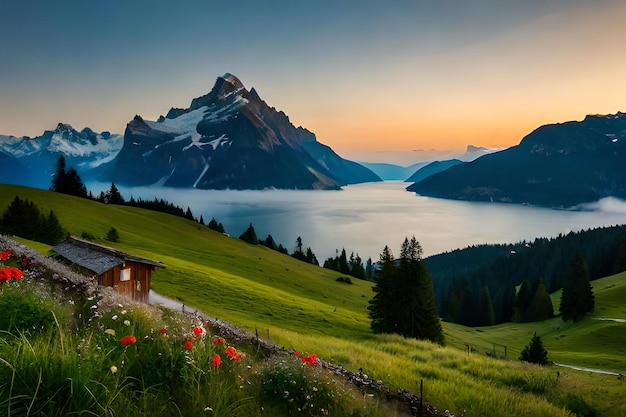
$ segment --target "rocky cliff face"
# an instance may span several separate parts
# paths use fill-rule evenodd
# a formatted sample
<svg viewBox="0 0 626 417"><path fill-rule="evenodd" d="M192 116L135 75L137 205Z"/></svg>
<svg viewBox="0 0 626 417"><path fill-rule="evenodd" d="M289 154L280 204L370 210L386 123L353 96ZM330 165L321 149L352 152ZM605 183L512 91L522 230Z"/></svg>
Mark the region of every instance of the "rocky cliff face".
<svg viewBox="0 0 626 417"><path fill-rule="evenodd" d="M346 184L380 180L375 174L358 164L343 159L330 149L318 143L313 133L302 127L295 127L284 113L266 104L254 89L247 91L240 80L230 73L218 78L210 93L192 100L188 109L173 108L156 122L147 121L137 116L128 124L124 136L124 145L117 157L103 174L109 180L128 185L146 185L155 184L177 187L192 187L206 189L261 189L270 188L293 189L334 189Z"/></svg>

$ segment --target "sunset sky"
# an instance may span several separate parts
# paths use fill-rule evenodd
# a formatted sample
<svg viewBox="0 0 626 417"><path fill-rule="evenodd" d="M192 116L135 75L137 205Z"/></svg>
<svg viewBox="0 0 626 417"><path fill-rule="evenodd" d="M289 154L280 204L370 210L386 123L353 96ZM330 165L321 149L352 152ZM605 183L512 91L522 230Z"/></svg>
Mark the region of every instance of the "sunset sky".
<svg viewBox="0 0 626 417"><path fill-rule="evenodd" d="M248 89L255 87L264 101L287 114L295 125L303 125L343 156L359 160L381 159L381 155L419 150L462 150L469 144L488 147L505 147L518 143L522 137L541 124L582 119L587 114L626 111L626 0L553 0L275 1L260 1L58 0L0 1L0 134L37 136L65 121L80 130L84 127L121 133L136 113L152 121L172 107L188 107L192 98L208 93L219 75L233 72Z"/></svg>

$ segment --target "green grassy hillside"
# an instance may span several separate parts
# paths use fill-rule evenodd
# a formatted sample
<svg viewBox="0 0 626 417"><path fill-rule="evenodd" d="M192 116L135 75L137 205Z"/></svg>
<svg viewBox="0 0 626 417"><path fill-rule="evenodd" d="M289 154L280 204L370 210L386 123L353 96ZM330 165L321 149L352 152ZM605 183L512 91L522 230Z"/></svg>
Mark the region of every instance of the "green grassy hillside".
<svg viewBox="0 0 626 417"><path fill-rule="evenodd" d="M559 317L541 322L531 323L507 323L495 326L470 328L448 322L445 327L449 344L466 349L468 344L479 351L492 354L495 346L496 356L504 357L504 347L507 346L507 356L514 359L518 357L521 351L535 332L542 337L543 342L550 355L550 359L555 362L585 367L626 372L626 323L618 321L626 319L626 306L623 302L626 296L626 272L592 282L596 301L596 310L593 315L577 323L568 322L564 323ZM557 311L559 298L555 297L553 301ZM599 319L617 319L617 321Z"/></svg>
<svg viewBox="0 0 626 417"><path fill-rule="evenodd" d="M449 348L389 335L374 335L370 332L366 306L373 293L370 283L352 279L353 285L337 282L338 273L304 263L263 247L249 245L235 238L224 236L189 220L131 207L111 206L45 191L0 184L0 207L6 207L16 195L31 200L43 211L54 210L63 226L74 236L86 232L103 239L110 227L116 227L120 236L120 243L100 242L128 252L165 263L168 267L153 274L153 289L160 293L180 300L187 305L251 331L258 327L261 337L269 335L274 342L306 352L316 352L323 358L354 370L360 369L391 387L419 391L419 381L423 379L425 398L441 409L449 409L457 415L474 416L484 415L565 416L582 400L608 416L626 415L626 407L621 400L625 382L612 376L596 375L573 371L556 380L557 369L543 368L512 361L495 360L483 354L496 348L496 355L502 357L506 345L508 359L515 359L535 331L542 336L551 360L569 364L626 371L624 344L626 324L589 319L573 324L554 319L541 323L511 324L475 329L443 323ZM626 277L622 274L595 282L597 318L625 318L623 299ZM468 354L466 345L471 345L476 353Z"/></svg>

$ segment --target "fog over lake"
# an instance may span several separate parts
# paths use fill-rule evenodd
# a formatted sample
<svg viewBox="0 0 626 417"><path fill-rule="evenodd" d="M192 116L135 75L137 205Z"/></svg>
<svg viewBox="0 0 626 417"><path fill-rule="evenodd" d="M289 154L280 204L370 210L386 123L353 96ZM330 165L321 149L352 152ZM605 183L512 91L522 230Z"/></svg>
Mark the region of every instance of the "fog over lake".
<svg viewBox="0 0 626 417"><path fill-rule="evenodd" d="M252 223L260 240L271 234L277 243L282 243L290 252L294 251L296 238L302 236L304 247L311 247L320 262L335 254L335 249L358 253L364 261L369 257L376 261L385 245L389 245L394 255L398 255L403 239L414 235L423 247L425 256L483 243L508 243L533 240L537 237L551 237L585 229L626 223L626 202L610 198L585 206L583 210L556 210L511 204L467 202L424 197L405 191L407 184L398 180L348 186L339 191L305 191L283 190L248 191L227 191L117 186L126 201L132 197L148 200L161 198L184 208L190 207L195 217L202 215L206 224L213 217L224 225L226 232L237 238ZM86 184L95 195L109 188L110 184Z"/></svg>

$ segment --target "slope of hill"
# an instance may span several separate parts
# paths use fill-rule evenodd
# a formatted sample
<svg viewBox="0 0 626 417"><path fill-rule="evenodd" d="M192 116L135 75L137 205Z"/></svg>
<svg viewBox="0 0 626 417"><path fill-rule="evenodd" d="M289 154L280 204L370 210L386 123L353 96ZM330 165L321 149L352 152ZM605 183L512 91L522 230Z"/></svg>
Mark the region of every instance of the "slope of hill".
<svg viewBox="0 0 626 417"><path fill-rule="evenodd" d="M596 311L585 319L575 323L571 322L564 323L559 317L536 323L510 323L493 326L471 328L449 323L446 328L450 343L461 348L469 343L473 348L492 353L495 346L497 356L504 356L504 345L507 344L507 356L513 359L519 356L522 347L526 345L534 332L540 335L550 355L550 359L558 363L575 364L582 367L593 368L619 373L626 373L626 333L626 311L622 301L626 295L626 271L622 273L599 279L592 282L596 305ZM556 303L554 309L559 309Z"/></svg>
<svg viewBox="0 0 626 417"><path fill-rule="evenodd" d="M179 299L192 308L198 308L215 317L226 320L252 332L258 329L260 335L284 346L317 353L324 359L355 371L360 369L394 389L402 387L417 392L421 378L424 382L426 399L441 409L450 409L452 413L469 417L483 415L568 416L566 395L579 392L581 386L593 388L602 385L602 396L585 396L586 401L610 416L617 416L626 411L622 401L622 381L589 376L584 373L571 375L555 384L553 370L487 358L483 355L466 355L461 332L474 330L443 323L445 332L450 335L450 343L464 349L459 350L389 335L373 335L369 330L366 306L373 293L371 283L352 279L353 285L337 282L338 273L303 263L260 246L253 246L210 230L193 221L131 207L107 205L46 191L14 186L0 185L0 207L6 207L16 194L35 202L42 211L54 209L60 221L71 233L78 235L85 231L101 239L112 225L118 230L121 242L107 244L128 252L165 263L168 268L153 275L153 286L158 292ZM508 349L520 351L528 341L524 336L512 342ZM527 332L525 325L514 324L509 330ZM613 345L617 361L623 345ZM550 358L559 362L563 354L556 351ZM484 329L484 340L491 340L488 329ZM587 358L594 355L590 344Z"/></svg>
<svg viewBox="0 0 626 417"><path fill-rule="evenodd" d="M440 198L534 204L543 206L568 208L582 203L595 201L608 196L626 198L626 172L623 168L623 161L626 154L626 114L618 113L614 115L598 116L587 116L582 122L570 122L542 126L523 138L520 144L500 152L484 156L472 162L456 166L411 185L406 189L417 193Z"/></svg>
<svg viewBox="0 0 626 417"><path fill-rule="evenodd" d="M437 173L444 171L451 167L462 163L463 162L455 158L450 160L438 161L434 161L425 166L421 167L405 180L407 182L417 182L421 181L426 178Z"/></svg>

